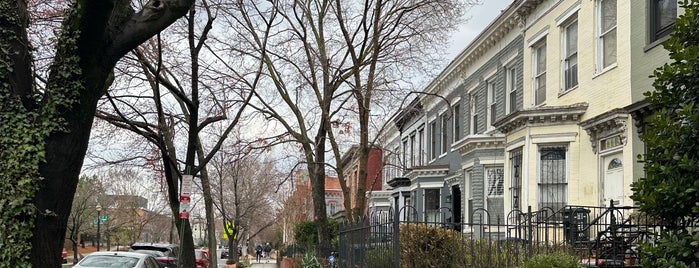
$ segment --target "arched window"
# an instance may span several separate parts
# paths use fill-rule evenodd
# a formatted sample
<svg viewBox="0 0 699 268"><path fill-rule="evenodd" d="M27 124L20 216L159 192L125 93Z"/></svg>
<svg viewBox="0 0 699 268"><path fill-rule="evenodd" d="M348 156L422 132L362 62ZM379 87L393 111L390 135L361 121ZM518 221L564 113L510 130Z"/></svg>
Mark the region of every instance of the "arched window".
<svg viewBox="0 0 699 268"><path fill-rule="evenodd" d="M611 160L608 166L608 170L617 169L622 167L622 161L620 159L616 158L615 158Z"/></svg>

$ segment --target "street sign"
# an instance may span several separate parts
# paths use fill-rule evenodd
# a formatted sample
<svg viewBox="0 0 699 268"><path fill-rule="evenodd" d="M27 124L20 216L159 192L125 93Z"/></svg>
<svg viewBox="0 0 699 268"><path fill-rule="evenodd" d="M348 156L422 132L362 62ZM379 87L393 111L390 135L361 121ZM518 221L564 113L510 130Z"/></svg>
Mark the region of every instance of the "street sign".
<svg viewBox="0 0 699 268"><path fill-rule="evenodd" d="M109 216L107 215L102 215L101 217L100 215L100 220L104 222L105 221L109 219Z"/></svg>
<svg viewBox="0 0 699 268"><path fill-rule="evenodd" d="M98 220L96 219L94 220L93 221L93 225L97 225L98 224Z"/></svg>
<svg viewBox="0 0 699 268"><path fill-rule="evenodd" d="M223 237L224 239L228 239L228 234L232 234L234 235L234 239L237 239L237 233L235 233L234 226L231 222L227 222L225 229L223 233Z"/></svg>
<svg viewBox="0 0 699 268"><path fill-rule="evenodd" d="M180 196L183 197L185 196L188 197L191 195L192 190L192 186L193 176L191 175L183 175L182 177L181 188L181 192Z"/></svg>

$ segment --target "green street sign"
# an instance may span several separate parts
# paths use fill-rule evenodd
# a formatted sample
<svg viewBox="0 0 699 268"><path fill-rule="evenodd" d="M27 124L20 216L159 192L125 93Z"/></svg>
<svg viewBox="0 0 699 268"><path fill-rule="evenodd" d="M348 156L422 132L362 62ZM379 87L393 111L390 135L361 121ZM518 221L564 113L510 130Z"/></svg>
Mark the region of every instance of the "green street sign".
<svg viewBox="0 0 699 268"><path fill-rule="evenodd" d="M93 220L93 225L97 225L98 224L98 220L94 219L96 220Z"/></svg>
<svg viewBox="0 0 699 268"><path fill-rule="evenodd" d="M105 221L109 219L109 216L107 215L102 215L100 218L101 221Z"/></svg>

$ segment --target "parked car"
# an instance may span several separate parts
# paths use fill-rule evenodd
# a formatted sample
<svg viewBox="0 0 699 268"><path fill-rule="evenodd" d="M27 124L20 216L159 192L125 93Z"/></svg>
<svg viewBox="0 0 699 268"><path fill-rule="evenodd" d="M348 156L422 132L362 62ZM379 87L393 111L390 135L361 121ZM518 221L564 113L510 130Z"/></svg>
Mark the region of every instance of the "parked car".
<svg viewBox="0 0 699 268"><path fill-rule="evenodd" d="M195 249L195 256L197 268L209 268L211 260L210 259L209 249Z"/></svg>
<svg viewBox="0 0 699 268"><path fill-rule="evenodd" d="M151 256L146 254L134 252L106 251L95 252L86 256L73 267L76 268L96 268L107 267L140 268L159 268L160 266L158 262Z"/></svg>
<svg viewBox="0 0 699 268"><path fill-rule="evenodd" d="M152 243L135 243L130 246L130 251L143 253L152 256L160 263L162 267L176 267L178 258L179 251L179 247L174 244Z"/></svg>
<svg viewBox="0 0 699 268"><path fill-rule="evenodd" d="M62 263L64 263L64 264L68 262L67 258L68 254L68 253L65 247L62 250Z"/></svg>

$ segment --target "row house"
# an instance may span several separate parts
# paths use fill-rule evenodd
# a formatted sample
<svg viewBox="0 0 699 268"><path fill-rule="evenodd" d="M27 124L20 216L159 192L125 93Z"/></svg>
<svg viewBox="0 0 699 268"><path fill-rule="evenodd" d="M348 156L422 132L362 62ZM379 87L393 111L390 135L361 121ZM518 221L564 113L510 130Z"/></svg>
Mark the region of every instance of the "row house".
<svg viewBox="0 0 699 268"><path fill-rule="evenodd" d="M494 221L502 219L505 212L504 192L505 186L505 135L494 126L497 121L522 107L523 81L523 38L519 30L516 9L512 6L500 14L472 43L468 45L446 69L394 119L395 125L386 133L384 146L386 191L391 193L391 205L401 207L400 215L403 220L445 221L455 222ZM490 212L487 218L471 219L473 211L486 210Z"/></svg>
<svg viewBox="0 0 699 268"><path fill-rule="evenodd" d="M619 1L615 0L515 0L427 86L421 94L395 118L394 125L383 137L386 163L384 193L388 193L391 206L400 208L402 219L479 223L505 221L510 211L545 208L558 210L568 205L603 206L632 205L630 184L643 176L643 168L636 158L645 151L639 136L644 118L650 112L642 94L652 89L652 71L669 60L661 42L667 39L679 11L676 0ZM374 202L386 202L378 198L370 200L370 208Z"/></svg>

